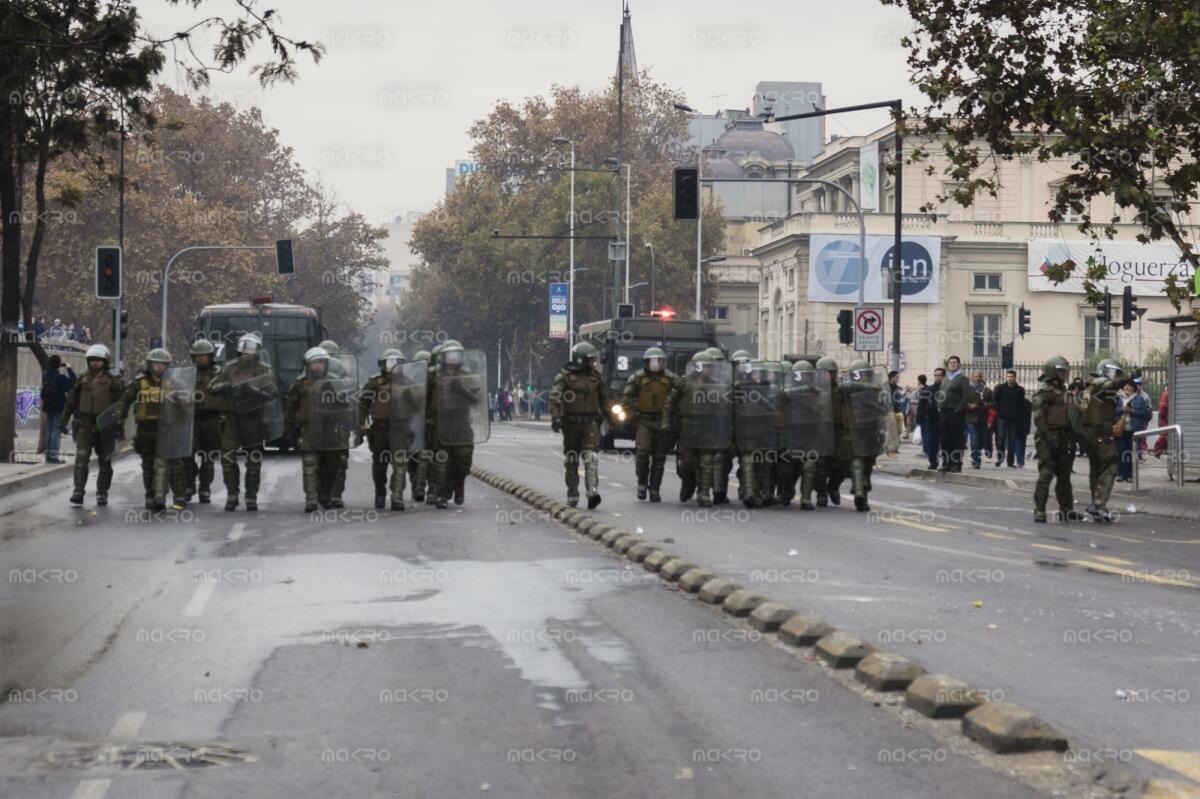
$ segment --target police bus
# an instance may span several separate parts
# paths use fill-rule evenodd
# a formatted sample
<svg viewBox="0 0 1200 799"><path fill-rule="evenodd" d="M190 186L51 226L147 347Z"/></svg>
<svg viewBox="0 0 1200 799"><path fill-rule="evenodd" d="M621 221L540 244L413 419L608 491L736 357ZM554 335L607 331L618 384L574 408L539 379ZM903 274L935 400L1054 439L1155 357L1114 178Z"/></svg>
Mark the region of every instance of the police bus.
<svg viewBox="0 0 1200 799"><path fill-rule="evenodd" d="M651 346L661 347L666 353L666 368L677 375L684 376L687 363L695 353L718 344L716 320L679 320L670 309L650 311L650 316L607 319L580 325L578 340L590 343L600 352L601 374L614 399L618 399L629 376L642 369L642 353ZM617 439L634 439L636 432L634 426L628 423L611 426L606 423L603 430L602 449L612 449Z"/></svg>
<svg viewBox="0 0 1200 799"><path fill-rule="evenodd" d="M318 345L326 336L317 311L311 307L273 302L272 295L250 297L249 301L204 306L196 321L195 338L204 337L210 340L218 350L219 357L226 360L236 357L237 340L247 332L256 332L261 336L266 357L277 375L281 397L304 369L303 355L310 348ZM287 442L272 442L285 447Z"/></svg>

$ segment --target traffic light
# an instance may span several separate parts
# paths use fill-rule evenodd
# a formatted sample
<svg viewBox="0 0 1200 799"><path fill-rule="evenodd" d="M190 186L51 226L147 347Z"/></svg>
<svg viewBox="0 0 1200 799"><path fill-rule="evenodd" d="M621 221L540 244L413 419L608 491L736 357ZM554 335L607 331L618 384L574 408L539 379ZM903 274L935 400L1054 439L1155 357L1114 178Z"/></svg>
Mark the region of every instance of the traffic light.
<svg viewBox="0 0 1200 799"><path fill-rule="evenodd" d="M1009 370L1014 369L1014 347L1013 343L1010 343L1002 345L1001 350L1002 369Z"/></svg>
<svg viewBox="0 0 1200 799"><path fill-rule="evenodd" d="M128 336L128 309L121 309L120 314L120 324L119 337L126 340ZM113 307L113 326L114 330L113 335L114 341L117 337L117 309Z"/></svg>
<svg viewBox="0 0 1200 799"><path fill-rule="evenodd" d="M1106 325L1112 324L1112 297L1110 292L1107 288L1104 292L1103 299L1100 305L1097 309L1096 317L1099 324Z"/></svg>
<svg viewBox="0 0 1200 799"><path fill-rule="evenodd" d="M635 306L631 303L618 303L618 318L634 318L635 314Z"/></svg>
<svg viewBox="0 0 1200 799"><path fill-rule="evenodd" d="M1130 329L1138 314L1138 307L1134 298L1132 286L1126 286L1123 291L1122 326L1126 330Z"/></svg>
<svg viewBox="0 0 1200 799"><path fill-rule="evenodd" d="M843 344L852 344L854 340L853 324L854 314L852 310L846 309L838 312L837 316L837 320L839 328L839 342Z"/></svg>
<svg viewBox="0 0 1200 799"><path fill-rule="evenodd" d="M699 202L700 198L699 171L698 167L677 167L674 171L674 218L678 220L699 219Z"/></svg>
<svg viewBox="0 0 1200 799"><path fill-rule="evenodd" d="M1022 304L1019 309L1018 322L1018 329L1019 335L1023 338L1027 333L1031 332L1031 311Z"/></svg>
<svg viewBox="0 0 1200 799"><path fill-rule="evenodd" d="M276 240L275 246L276 250L277 272L280 275L289 275L294 273L293 250L293 242L289 239Z"/></svg>
<svg viewBox="0 0 1200 799"><path fill-rule="evenodd" d="M95 250L96 296L101 299L120 299L122 295L122 252L120 247L112 246L99 246Z"/></svg>

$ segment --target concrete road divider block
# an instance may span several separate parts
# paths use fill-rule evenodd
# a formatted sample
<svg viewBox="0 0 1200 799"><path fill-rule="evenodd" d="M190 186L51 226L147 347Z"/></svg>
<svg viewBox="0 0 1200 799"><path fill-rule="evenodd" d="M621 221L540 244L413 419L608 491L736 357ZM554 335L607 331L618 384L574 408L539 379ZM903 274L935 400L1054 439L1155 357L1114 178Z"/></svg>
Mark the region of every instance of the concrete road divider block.
<svg viewBox="0 0 1200 799"><path fill-rule="evenodd" d="M699 567L695 567L683 573L678 580L678 585L683 589L689 593L697 593L704 584L715 579L715 575L704 568Z"/></svg>
<svg viewBox="0 0 1200 799"><path fill-rule="evenodd" d="M664 579L670 582L677 582L686 572L696 568L696 565L680 558L673 558L663 564L658 573Z"/></svg>
<svg viewBox="0 0 1200 799"><path fill-rule="evenodd" d="M876 652L867 656L857 665L855 675L858 680L878 691L904 691L916 679L926 673L924 669L901 656L892 653Z"/></svg>
<svg viewBox="0 0 1200 799"><path fill-rule="evenodd" d="M590 529L587 536L595 540L599 540L606 534L614 529L612 526L601 522Z"/></svg>
<svg viewBox="0 0 1200 799"><path fill-rule="evenodd" d="M752 627L763 632L775 632L792 617L797 615L795 611L779 603L767 602L757 606L750 615L749 620Z"/></svg>
<svg viewBox="0 0 1200 799"><path fill-rule="evenodd" d="M600 542L606 546L611 547L614 541L621 536L628 535L628 532L621 528L612 528L600 537Z"/></svg>
<svg viewBox="0 0 1200 799"><path fill-rule="evenodd" d="M590 517L582 519L578 524L575 525L576 530L581 534L585 535L590 531L592 527L596 526L600 522Z"/></svg>
<svg viewBox="0 0 1200 799"><path fill-rule="evenodd" d="M634 539L632 535L627 532L622 530L620 535L609 538L606 544L610 549L617 550L617 547L632 539L632 543L636 543L636 539Z"/></svg>
<svg viewBox="0 0 1200 799"><path fill-rule="evenodd" d="M664 563L672 559L673 556L662 550L658 550L647 555L643 560L643 566L645 570L655 573L657 573Z"/></svg>
<svg viewBox="0 0 1200 799"><path fill-rule="evenodd" d="M630 535L626 538L618 539L614 544L612 549L619 554L624 555L631 549L641 543L640 539L634 535Z"/></svg>
<svg viewBox="0 0 1200 799"><path fill-rule="evenodd" d="M814 616L806 614L797 614L785 622L779 629L778 634L781 641L791 646L798 647L808 647L812 646L821 639L835 632L834 628L822 620Z"/></svg>
<svg viewBox="0 0 1200 799"><path fill-rule="evenodd" d="M631 561L635 563L642 563L647 556L653 552L660 550L656 547L643 541L637 543L625 552L625 556Z"/></svg>
<svg viewBox="0 0 1200 799"><path fill-rule="evenodd" d="M739 589L729 594L722 605L724 611L736 617L747 617L760 605L767 601L766 597L746 589Z"/></svg>
<svg viewBox="0 0 1200 799"><path fill-rule="evenodd" d="M561 516L561 522L568 526L574 526L578 520L582 518L582 514L578 511L573 509L568 509L568 511Z"/></svg>
<svg viewBox="0 0 1200 799"><path fill-rule="evenodd" d="M981 699L976 691L960 680L944 675L933 675L927 674L915 679L909 686L906 692L906 702L908 706L921 713L932 718L958 718L980 705Z"/></svg>
<svg viewBox="0 0 1200 799"><path fill-rule="evenodd" d="M1178 781L1153 778L1145 783L1138 799L1200 799L1200 786L1190 783L1185 783Z"/></svg>
<svg viewBox="0 0 1200 799"><path fill-rule="evenodd" d="M834 669L851 668L855 666L863 659L874 651L874 647L843 631L835 631L818 640L814 647L817 657Z"/></svg>
<svg viewBox="0 0 1200 799"><path fill-rule="evenodd" d="M574 513L575 511L565 504L560 503L556 503L551 513L553 520L560 521L569 513Z"/></svg>
<svg viewBox="0 0 1200 799"><path fill-rule="evenodd" d="M1029 711L1015 704L1006 702L987 702L968 712L962 720L962 732L994 753L1002 754L1039 751L1067 751L1069 742L1063 735Z"/></svg>
<svg viewBox="0 0 1200 799"><path fill-rule="evenodd" d="M698 597L702 602L713 605L722 604L731 593L740 590L740 586L727 579L721 578L713 578L702 584L698 593Z"/></svg>

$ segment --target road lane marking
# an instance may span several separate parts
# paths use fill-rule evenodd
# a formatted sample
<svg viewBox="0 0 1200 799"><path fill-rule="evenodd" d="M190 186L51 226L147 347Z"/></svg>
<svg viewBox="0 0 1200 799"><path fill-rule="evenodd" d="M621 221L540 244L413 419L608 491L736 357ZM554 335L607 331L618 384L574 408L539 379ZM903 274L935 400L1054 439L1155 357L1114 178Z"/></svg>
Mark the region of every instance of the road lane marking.
<svg viewBox="0 0 1200 799"><path fill-rule="evenodd" d="M1026 559L1010 558L970 551L922 543L910 540L889 538L883 538L878 540L921 549L970 558L1003 563L1018 566L1028 566L1030 562Z"/></svg>
<svg viewBox="0 0 1200 799"><path fill-rule="evenodd" d="M245 523L240 522L234 524L230 532L227 537L227 541L238 541L242 536L245 529Z"/></svg>
<svg viewBox="0 0 1200 799"><path fill-rule="evenodd" d="M1177 751L1145 749L1136 749L1136 754L1191 778L1195 780L1200 780L1200 752Z"/></svg>
<svg viewBox="0 0 1200 799"><path fill-rule="evenodd" d="M942 533L951 532L947 528L919 523L903 519L884 519L889 523L903 526L931 533Z"/></svg>
<svg viewBox="0 0 1200 799"><path fill-rule="evenodd" d="M202 615L206 604L214 591L216 586L216 582L204 582L197 587L182 613L184 617L197 617Z"/></svg>
<svg viewBox="0 0 1200 799"><path fill-rule="evenodd" d="M1099 561L1120 566L1128 566L1133 565L1132 561L1110 556L1097 556L1093 556L1093 559Z"/></svg>
<svg viewBox="0 0 1200 799"><path fill-rule="evenodd" d="M107 779L94 779L92 780L84 780L80 782L71 796L71 799L103 799L111 785L112 781Z"/></svg>
<svg viewBox="0 0 1200 799"><path fill-rule="evenodd" d="M117 738L131 738L136 736L146 718L146 713L141 711L129 711L121 714L110 731L110 737Z"/></svg>
<svg viewBox="0 0 1200 799"><path fill-rule="evenodd" d="M1011 540L1015 538L1015 536L1007 535L991 532L983 532L979 534L984 537L1001 540Z"/></svg>
<svg viewBox="0 0 1200 799"><path fill-rule="evenodd" d="M1081 567L1089 570L1121 576L1132 582L1148 582L1166 586L1194 588L1200 588L1198 584L1188 581L1163 577L1146 571L1138 571L1114 566L1092 560L1068 560L1069 564Z"/></svg>
<svg viewBox="0 0 1200 799"><path fill-rule="evenodd" d="M1036 548L1052 551L1063 552L1073 552L1070 548L1055 545L1039 543L1031 543L1030 546Z"/></svg>

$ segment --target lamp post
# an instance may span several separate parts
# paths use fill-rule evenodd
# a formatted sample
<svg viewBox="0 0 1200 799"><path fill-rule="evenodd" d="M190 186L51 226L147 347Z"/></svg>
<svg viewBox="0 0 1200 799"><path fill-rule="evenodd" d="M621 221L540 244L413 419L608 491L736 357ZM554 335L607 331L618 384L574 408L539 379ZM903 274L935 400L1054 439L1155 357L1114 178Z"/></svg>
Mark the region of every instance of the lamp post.
<svg viewBox="0 0 1200 799"><path fill-rule="evenodd" d="M556 144L570 144L570 209L569 213L570 235L569 250L568 327L568 355L573 348L574 334L574 310L575 232L576 223L575 214L575 141L563 136L553 137L552 142Z"/></svg>
<svg viewBox="0 0 1200 799"><path fill-rule="evenodd" d="M625 252L625 265L623 302L629 303L630 277L630 236L631 214L631 165L627 163L621 165L617 158L605 158L605 163L612 164L619 180L619 168L623 166L626 172L626 185L625 198L626 202L625 215L625 239L626 243Z"/></svg>
<svg viewBox="0 0 1200 799"><path fill-rule="evenodd" d="M701 295L702 273L702 218L703 212L702 179L702 172L704 144L701 139L698 143L697 168L697 184L698 206L696 233L696 281L695 304L695 319L701 319ZM699 117L700 113L690 106L683 103L674 103L674 109Z"/></svg>
<svg viewBox="0 0 1200 799"><path fill-rule="evenodd" d="M649 285L650 289L650 307L652 310L655 306L655 258L654 249L652 243L647 241L644 246L650 253L651 264Z"/></svg>

